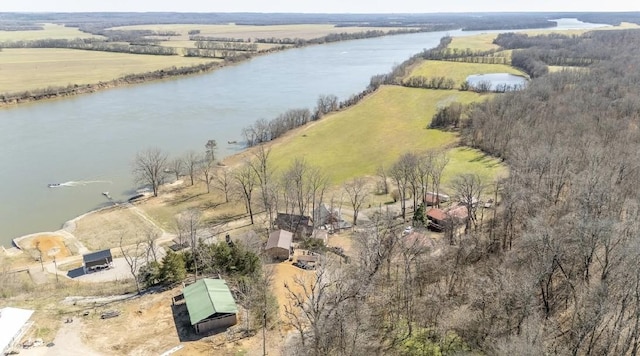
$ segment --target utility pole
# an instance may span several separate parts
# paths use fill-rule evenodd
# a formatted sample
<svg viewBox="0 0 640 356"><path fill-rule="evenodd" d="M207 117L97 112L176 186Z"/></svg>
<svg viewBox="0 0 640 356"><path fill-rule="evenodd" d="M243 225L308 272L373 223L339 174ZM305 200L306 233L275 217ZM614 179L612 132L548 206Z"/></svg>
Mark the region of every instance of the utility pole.
<svg viewBox="0 0 640 356"><path fill-rule="evenodd" d="M59 283L58 277L58 273L56 259L54 254L53 259L53 261L55 269L56 283Z"/></svg>
<svg viewBox="0 0 640 356"><path fill-rule="evenodd" d="M36 247L39 253L39 259L41 263L41 266L43 272L44 270L43 259L42 252L40 248L40 243L39 240L36 244Z"/></svg>

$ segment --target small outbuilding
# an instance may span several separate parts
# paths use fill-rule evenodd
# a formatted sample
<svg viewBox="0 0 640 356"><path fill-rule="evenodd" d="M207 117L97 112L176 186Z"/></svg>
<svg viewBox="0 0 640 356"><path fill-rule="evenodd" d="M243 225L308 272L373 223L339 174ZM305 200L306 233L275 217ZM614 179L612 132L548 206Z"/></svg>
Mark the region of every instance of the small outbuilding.
<svg viewBox="0 0 640 356"><path fill-rule="evenodd" d="M182 296L187 308L191 324L197 333L205 333L217 329L227 328L237 323L237 306L230 290L225 280L221 279L208 279L204 278L184 288ZM174 299L174 303L180 299L178 297Z"/></svg>
<svg viewBox="0 0 640 356"><path fill-rule="evenodd" d="M0 308L0 356L10 352L25 334L32 324L29 320L34 311L30 310L10 307Z"/></svg>
<svg viewBox="0 0 640 356"><path fill-rule="evenodd" d="M275 259L284 260L288 259L290 255L293 237L293 235L291 232L284 230L277 230L272 232L269 236L268 240L265 247L265 252L271 257Z"/></svg>
<svg viewBox="0 0 640 356"><path fill-rule="evenodd" d="M83 268L85 273L92 271L109 268L113 266L113 259L111 250L107 249L83 255Z"/></svg>

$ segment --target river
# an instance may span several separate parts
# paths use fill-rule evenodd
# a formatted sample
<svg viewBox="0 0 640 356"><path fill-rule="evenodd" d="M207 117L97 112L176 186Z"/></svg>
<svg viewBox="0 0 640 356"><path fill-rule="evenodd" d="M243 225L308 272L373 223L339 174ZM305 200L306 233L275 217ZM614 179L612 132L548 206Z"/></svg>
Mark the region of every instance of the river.
<svg viewBox="0 0 640 356"><path fill-rule="evenodd" d="M203 152L207 140L217 140L219 157L227 156L243 149L239 144L227 144L228 141L241 141L241 129L260 118L270 119L291 108L313 108L319 95L334 94L343 99L364 89L373 75L389 72L392 67L424 49L436 46L443 35L466 36L494 31L449 31L401 35L334 43L289 50L260 57L202 75L116 88L95 93L50 101L36 102L0 110L0 245L9 246L13 238L34 232L58 230L65 221L89 211L110 204L101 193L108 191L115 200L124 200L136 193L131 172L131 162L136 152L155 146L176 157L191 149ZM587 28L599 26L572 20L558 24L560 28ZM61 188L47 188L48 183L66 183Z"/></svg>

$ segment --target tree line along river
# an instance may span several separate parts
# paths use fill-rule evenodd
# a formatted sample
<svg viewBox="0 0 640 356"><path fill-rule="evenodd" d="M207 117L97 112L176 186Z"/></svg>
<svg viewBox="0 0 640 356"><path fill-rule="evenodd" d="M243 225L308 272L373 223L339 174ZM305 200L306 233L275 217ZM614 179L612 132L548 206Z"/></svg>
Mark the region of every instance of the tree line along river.
<svg viewBox="0 0 640 356"><path fill-rule="evenodd" d="M400 35L342 42L289 50L255 58L237 65L227 67L202 75L117 88L95 93L56 100L31 103L0 110L0 245L9 246L13 238L36 232L58 230L64 222L89 211L110 204L101 193L108 191L114 200L124 200L135 194L135 187L131 173L131 162L137 151L157 146L175 157L189 150L204 151L204 144L212 138L218 142L218 156L227 156L242 149L241 144L226 144L230 141L241 141L241 130L259 118L270 119L291 108L313 108L319 95L333 94L342 100L364 89L373 75L387 73L392 67L424 49L436 46L444 35L466 36L493 31L448 31ZM565 28L588 28L598 26L570 20L558 24ZM48 183L63 183L62 187L48 188Z"/></svg>

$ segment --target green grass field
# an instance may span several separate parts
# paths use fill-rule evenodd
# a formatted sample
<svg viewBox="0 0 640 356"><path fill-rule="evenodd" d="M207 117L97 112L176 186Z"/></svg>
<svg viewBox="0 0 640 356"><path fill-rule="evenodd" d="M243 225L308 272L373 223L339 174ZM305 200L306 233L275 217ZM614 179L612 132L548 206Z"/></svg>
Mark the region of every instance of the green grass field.
<svg viewBox="0 0 640 356"><path fill-rule="evenodd" d="M0 31L0 42L5 41L31 40L52 39L64 39L87 38L102 38L102 36L97 36L82 32L76 28L53 24L43 24L44 30L24 31Z"/></svg>
<svg viewBox="0 0 640 356"><path fill-rule="evenodd" d="M489 97L470 92L463 92L452 90L432 90L416 89L393 86L385 86L359 104L344 111L330 115L317 122L295 131L273 144L271 154L272 164L278 168L286 167L295 157L303 157L309 163L320 168L328 174L332 182L338 184L353 177L364 175L373 175L380 164L389 168L401 154L411 151L421 151L455 146L458 140L456 133L426 129L437 107L453 101L468 103ZM468 163L469 171L497 169L486 165L480 161L472 161L481 155L472 156L467 152L454 149L451 154L452 167L460 166ZM460 171L461 167L452 170Z"/></svg>
<svg viewBox="0 0 640 356"><path fill-rule="evenodd" d="M453 79L457 85L465 81L469 75L477 74L498 73L510 73L527 77L527 75L521 71L508 65L498 64L491 64L471 63L461 62L439 61L428 60L416 65L408 77L416 76L433 77L438 77L442 76Z"/></svg>
<svg viewBox="0 0 640 356"><path fill-rule="evenodd" d="M159 56L65 49L4 49L0 54L0 93L17 92L55 86L66 86L70 84L88 84L111 80L128 74L148 72L165 68L187 66L203 63L211 62L213 59L195 58L189 58L178 56Z"/></svg>

